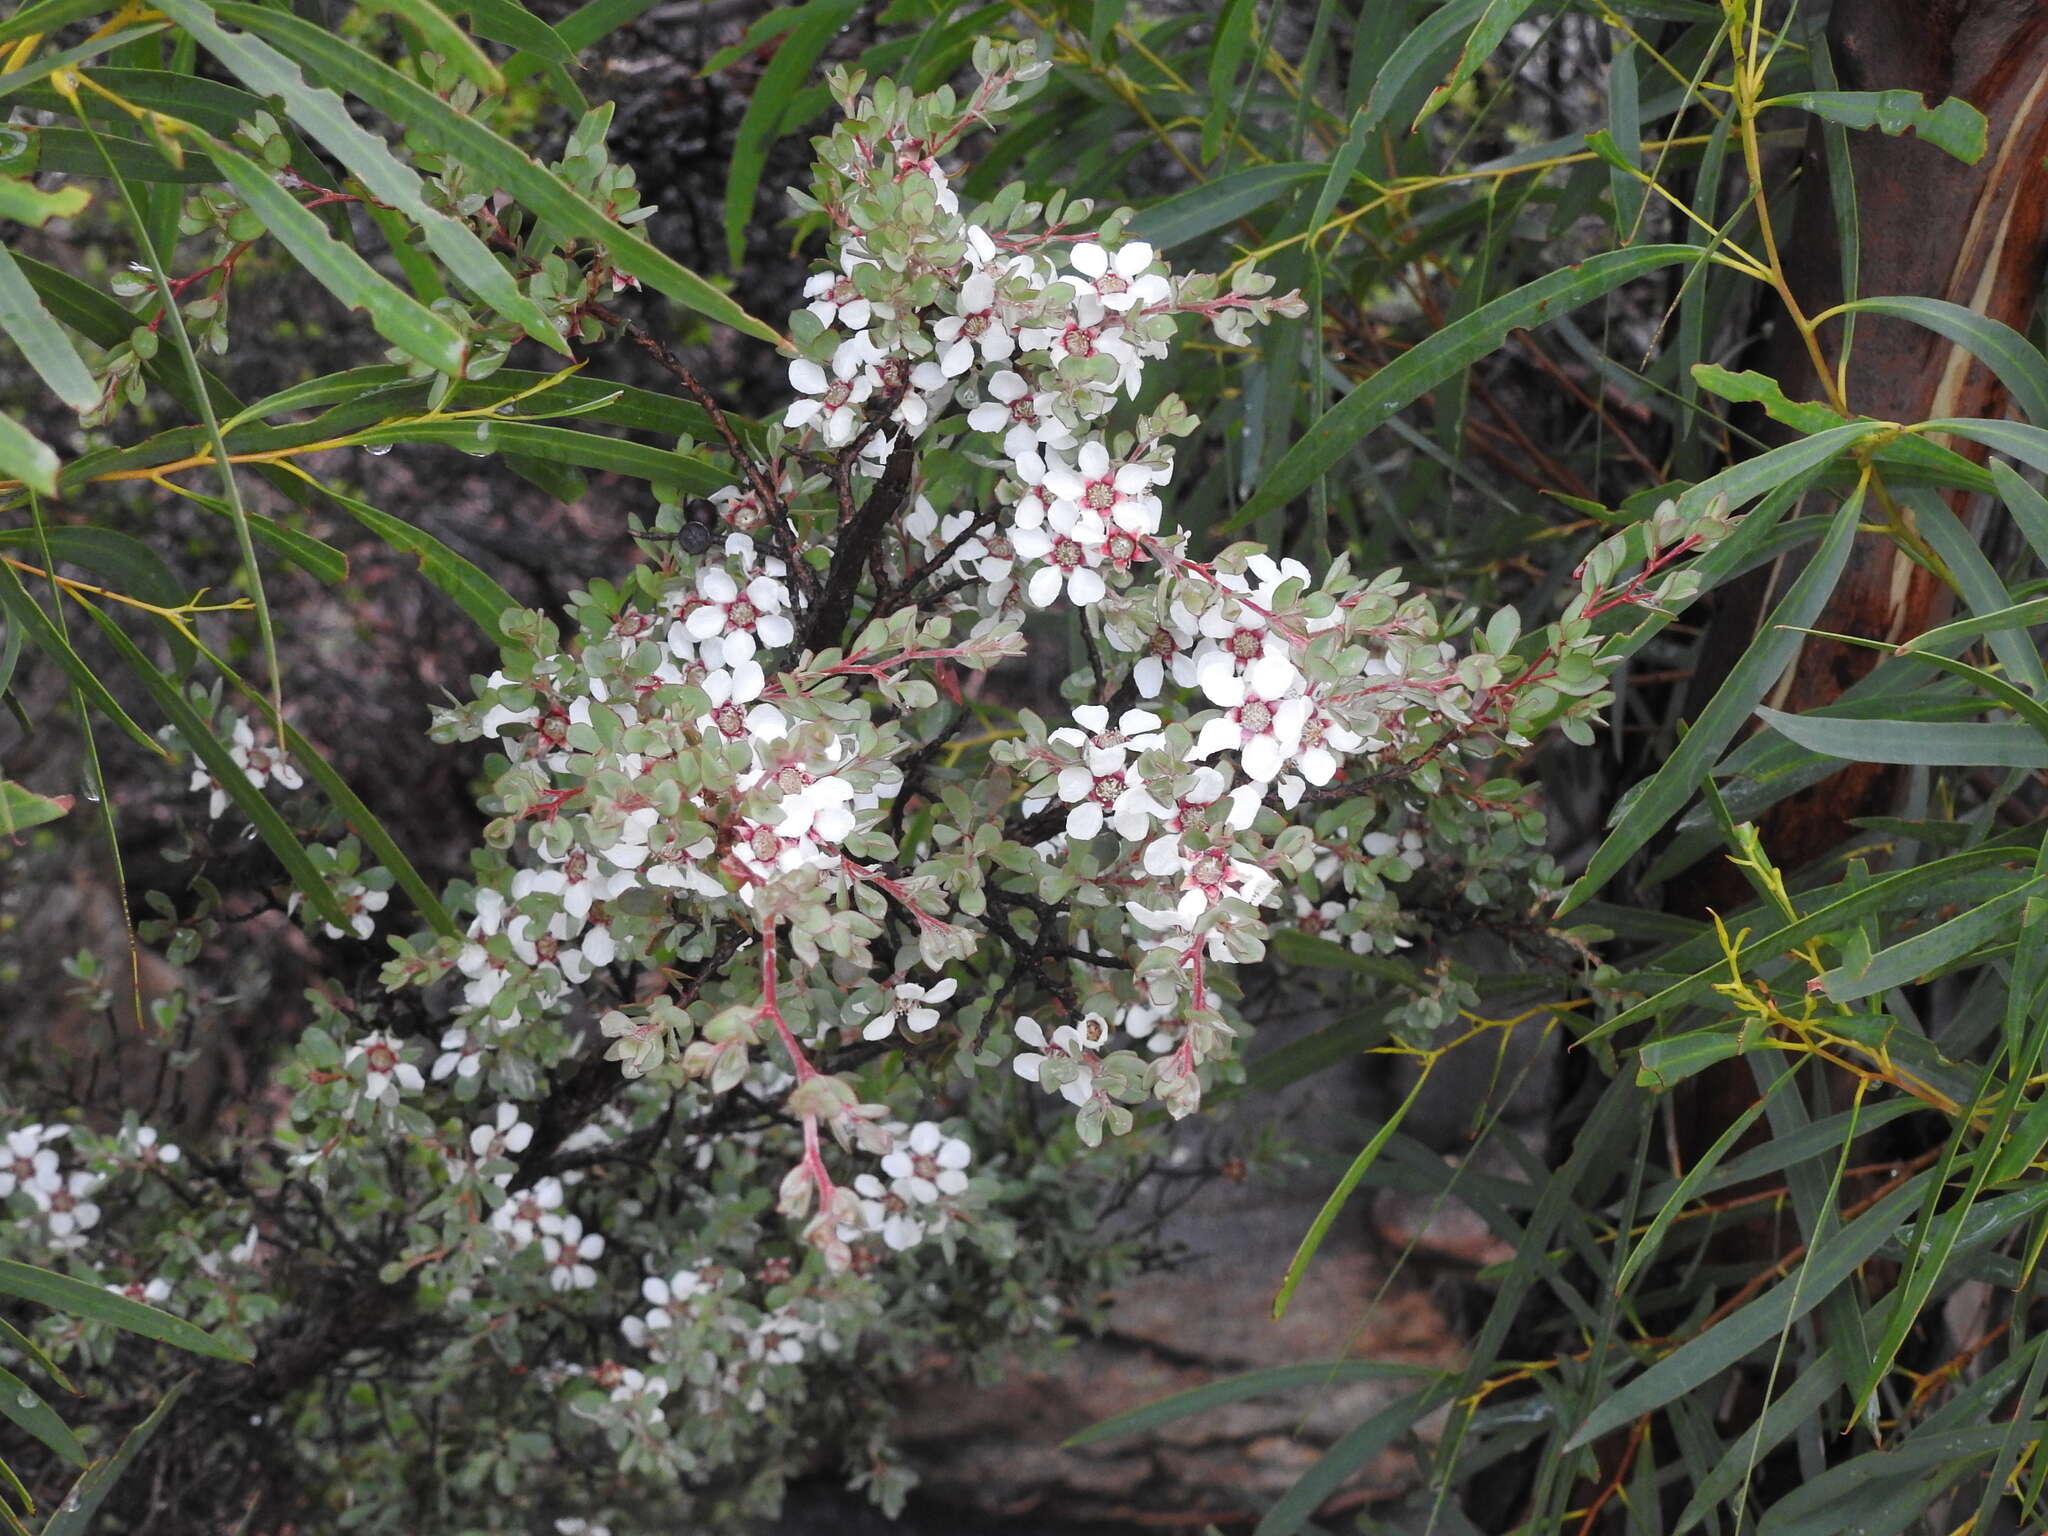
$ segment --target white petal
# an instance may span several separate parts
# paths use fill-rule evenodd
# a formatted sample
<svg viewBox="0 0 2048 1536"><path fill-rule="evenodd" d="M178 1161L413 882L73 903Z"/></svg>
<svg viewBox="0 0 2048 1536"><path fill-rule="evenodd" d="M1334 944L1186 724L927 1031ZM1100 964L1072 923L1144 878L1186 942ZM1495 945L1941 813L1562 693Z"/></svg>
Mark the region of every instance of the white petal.
<svg viewBox="0 0 2048 1536"><path fill-rule="evenodd" d="M1241 759L1246 773L1260 782L1269 782L1278 775L1284 765L1284 754L1279 742L1269 735L1262 734L1247 741L1241 753Z"/></svg>
<svg viewBox="0 0 2048 1536"><path fill-rule="evenodd" d="M1104 248L1094 242L1086 242L1077 245L1070 251L1068 260L1071 267L1091 280L1101 277L1110 270L1110 259Z"/></svg>

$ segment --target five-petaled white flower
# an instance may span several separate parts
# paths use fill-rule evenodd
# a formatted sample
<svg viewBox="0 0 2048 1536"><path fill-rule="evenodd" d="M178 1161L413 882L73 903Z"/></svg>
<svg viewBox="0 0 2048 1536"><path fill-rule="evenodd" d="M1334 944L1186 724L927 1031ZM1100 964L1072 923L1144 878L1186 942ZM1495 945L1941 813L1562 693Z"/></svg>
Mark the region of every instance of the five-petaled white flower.
<svg viewBox="0 0 2048 1536"><path fill-rule="evenodd" d="M557 1178L546 1177L511 1196L493 1213L491 1226L510 1240L515 1248L523 1248L542 1235L556 1233L567 1219L559 1214L564 1198L563 1186Z"/></svg>
<svg viewBox="0 0 2048 1536"><path fill-rule="evenodd" d="M883 356L862 333L839 346L834 355L830 372L813 360L798 358L789 363L788 374L792 387L805 397L791 404L784 417L784 427L796 428L817 425L830 449L846 446L857 435L861 420L861 407L876 387L868 365Z"/></svg>
<svg viewBox="0 0 2048 1536"><path fill-rule="evenodd" d="M479 1162L516 1156L530 1144L534 1133L532 1126L521 1120L518 1107L510 1103L502 1103L497 1106L492 1120L472 1127L469 1138L469 1144L473 1158Z"/></svg>
<svg viewBox="0 0 2048 1536"><path fill-rule="evenodd" d="M1056 398L1050 391L1036 390L1019 374L1005 368L988 377L985 387L989 398L974 406L968 416L969 427L980 433L1003 433L1004 452L1014 459L1043 448L1069 450L1077 441L1071 428L1055 413Z"/></svg>
<svg viewBox="0 0 2048 1536"><path fill-rule="evenodd" d="M1071 1025L1058 1026L1049 1041L1040 1025L1027 1015L1016 1020L1015 1030L1020 1040L1037 1049L1017 1054L1011 1061L1017 1076L1034 1083L1040 1082L1043 1068L1054 1056L1079 1062L1077 1074L1061 1084L1059 1090L1064 1098L1076 1105L1086 1104L1094 1094L1093 1069L1079 1060L1084 1048L1078 1031Z"/></svg>
<svg viewBox="0 0 2048 1536"><path fill-rule="evenodd" d="M862 1231L879 1234L888 1248L897 1252L907 1251L922 1241L926 1231L925 1226L912 1203L872 1174L862 1173L855 1178L853 1187L860 1204ZM859 1231L847 1229L844 1234L850 1241Z"/></svg>
<svg viewBox="0 0 2048 1536"><path fill-rule="evenodd" d="M1095 241L1075 245L1067 259L1077 276L1069 278L1079 292L1091 293L1105 309L1119 313L1164 302L1171 297L1171 288L1164 276L1144 274L1154 260L1154 247L1140 240L1125 243L1113 256Z"/></svg>
<svg viewBox="0 0 2048 1536"><path fill-rule="evenodd" d="M402 1094L421 1091L425 1082L417 1067L405 1059L403 1047L386 1033L374 1032L356 1042L345 1055L344 1065L352 1064L360 1058L364 1061L364 1095L374 1103L395 1107Z"/></svg>
<svg viewBox="0 0 2048 1536"><path fill-rule="evenodd" d="M476 1076L481 1069L483 1052L488 1048L488 1042L460 1025L445 1030L440 1040L441 1053L432 1064L431 1075L434 1080L441 1081L453 1076L468 1078Z"/></svg>
<svg viewBox="0 0 2048 1536"><path fill-rule="evenodd" d="M562 1218L556 1232L542 1238L542 1247L549 1269L549 1284L554 1291L589 1289L596 1284L596 1273L590 1262L601 1256L606 1245L602 1234L584 1232L579 1218L572 1215Z"/></svg>
<svg viewBox="0 0 2048 1536"><path fill-rule="evenodd" d="M152 1126L138 1126L130 1137L136 1158L146 1166L176 1164L183 1157L180 1148L173 1144L161 1141L159 1132Z"/></svg>
<svg viewBox="0 0 2048 1536"><path fill-rule="evenodd" d="M62 1182L58 1153L46 1144L67 1134L69 1127L32 1124L7 1133L4 1155L0 1153L0 1198L18 1191L32 1195L37 1188L47 1192L57 1189Z"/></svg>
<svg viewBox="0 0 2048 1536"><path fill-rule="evenodd" d="M915 983L900 983L894 988L890 1005L862 1027L862 1038L871 1041L887 1039L901 1026L906 1032L914 1034L927 1032L939 1022L940 1010L930 1005L948 1001L957 991L957 981L949 976L929 989Z"/></svg>
<svg viewBox="0 0 2048 1536"><path fill-rule="evenodd" d="M46 1220L53 1246L67 1251L83 1246L86 1232L99 1222L101 1211L91 1198L101 1183L99 1176L79 1169L62 1178L55 1187L29 1186L29 1193Z"/></svg>
<svg viewBox="0 0 2048 1536"><path fill-rule="evenodd" d="M966 1189L968 1181L964 1170L972 1160L971 1148L963 1139L946 1137L938 1123L925 1121L914 1126L903 1144L882 1159L882 1168L891 1178L894 1192L917 1205L935 1204L942 1195L958 1195Z"/></svg>

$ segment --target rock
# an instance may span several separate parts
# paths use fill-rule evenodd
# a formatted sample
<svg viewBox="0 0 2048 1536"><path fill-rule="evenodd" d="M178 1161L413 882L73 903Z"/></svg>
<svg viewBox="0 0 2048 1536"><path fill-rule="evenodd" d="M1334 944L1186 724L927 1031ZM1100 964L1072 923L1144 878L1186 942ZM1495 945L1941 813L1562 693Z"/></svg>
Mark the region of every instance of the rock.
<svg viewBox="0 0 2048 1536"><path fill-rule="evenodd" d="M1281 1321L1270 1315L1275 1291L1335 1178L1323 1166L1355 1155L1356 1143L1332 1128L1371 1118L1371 1085L1334 1071L1274 1095L1248 1096L1224 1125L1194 1121L1182 1133L1191 1152L1207 1137L1225 1143L1202 1148L1212 1166L1225 1161L1234 1128L1288 1127L1295 1151L1326 1154L1310 1167L1274 1164L1237 1181L1215 1178L1167 1220L1162 1236L1183 1251L1182 1263L1132 1279L1114 1299L1100 1333L1078 1340L1055 1369L1016 1373L990 1388L948 1378L939 1367L902 1403L898 1432L922 1478L919 1529L935 1530L934 1503L991 1517L1030 1516L1042 1533L1100 1521L1125 1530L1133 1523L1242 1521L1285 1492L1334 1440L1411 1388L1402 1377L1310 1385L1210 1409L1130 1437L1070 1450L1061 1442L1093 1424L1171 1395L1261 1368L1345 1359L1455 1368L1461 1355L1446 1318L1418 1281L1389 1280L1360 1200L1330 1234ZM1344 1505L1396 1497L1416 1486L1414 1461L1397 1444L1358 1472L1338 1494ZM1262 1050L1324 1022L1311 1016L1261 1033ZM978 1529L965 1516L951 1529Z"/></svg>

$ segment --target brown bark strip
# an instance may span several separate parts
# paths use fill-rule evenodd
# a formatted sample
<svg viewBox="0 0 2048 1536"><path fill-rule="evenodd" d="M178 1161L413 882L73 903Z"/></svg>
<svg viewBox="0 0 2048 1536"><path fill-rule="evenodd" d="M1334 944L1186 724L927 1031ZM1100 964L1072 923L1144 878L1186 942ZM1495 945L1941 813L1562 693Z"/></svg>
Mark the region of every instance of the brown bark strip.
<svg viewBox="0 0 2048 1536"><path fill-rule="evenodd" d="M1986 114L1989 151L1972 167L1917 139L1866 132L1851 134L1849 156L1860 220L1859 296L1918 295L1942 298L2023 331L2040 297L2048 226L2048 7L2040 0L1838 0L1828 36L1843 89L1915 88L1931 100L1958 95ZM1910 322L1866 316L1857 319L1846 383L1851 408L1876 418L1909 422L1947 415L1999 416L2008 404L2002 385L1965 350ZM1864 535L1816 629L1896 641L1939 621L1947 595L1940 583L1879 535ZM1850 818L1889 811L1899 781L1895 769L1855 764L1811 791L1782 803L1764 825L1766 846L1789 868L1821 856L1847 835ZM1818 129L1804 154L1800 203L1786 250L1788 272L1808 314L1842 302L1841 259ZM1829 703L1868 672L1879 658L1871 651L1814 638L1802 646L1772 703L1794 713ZM1792 398L1817 398L1822 391L1799 339L1782 323L1771 344L1771 369ZM1718 625L1709 653L1736 654L1749 637ZM1753 627L1770 598L1760 589L1730 626ZM1821 329L1825 355L1840 358L1845 327L1833 320ZM1967 493L1951 493L1950 503L1960 514ZM1955 445L1981 461L1981 447Z"/></svg>
<svg viewBox="0 0 2048 1536"><path fill-rule="evenodd" d="M2048 229L2048 0L1837 0L1827 33L1841 87L1850 90L1916 89L1931 101L1958 95L1986 114L1988 149L1977 165L1964 164L1931 145L1874 131L1850 133L1848 158L1859 215L1858 296L1915 295L1942 298L2024 331L2041 296ZM1937 416L2001 416L2009 406L2003 386L1965 350L1910 322L1866 316L1856 319L1845 386L1851 409L1880 419L1913 422ZM1879 534L1859 536L1839 585L1814 628L1895 641L1943 620L1947 589ZM1761 828L1765 848L1788 871L1818 861L1850 835L1852 819L1891 811L1901 784L1900 769L1855 763L1766 813ZM1806 314L1821 313L1842 301L1841 260L1821 133L1815 124L1803 155L1797 213L1784 247L1788 275ZM1737 1060L1688 1081L1673 1102L1678 1155L1689 1164L1756 1096L1749 1070ZM1802 645L1770 702L1799 713L1830 703L1868 673L1880 657L1869 650L1811 637ZM1704 704L1773 604L1778 573L1771 571L1731 594L1709 630L1694 698ZM1726 860L1716 858L1671 891L1674 909L1731 911L1751 893ZM1764 364L1794 400L1821 398L1823 391L1797 333L1780 318ZM1762 1259L1779 1244L1765 1222L1724 1233L1722 1257ZM1845 327L1834 320L1821 328L1822 353L1841 358ZM1951 493L1951 509L1964 513L1968 493ZM1981 446L1951 444L1981 462Z"/></svg>

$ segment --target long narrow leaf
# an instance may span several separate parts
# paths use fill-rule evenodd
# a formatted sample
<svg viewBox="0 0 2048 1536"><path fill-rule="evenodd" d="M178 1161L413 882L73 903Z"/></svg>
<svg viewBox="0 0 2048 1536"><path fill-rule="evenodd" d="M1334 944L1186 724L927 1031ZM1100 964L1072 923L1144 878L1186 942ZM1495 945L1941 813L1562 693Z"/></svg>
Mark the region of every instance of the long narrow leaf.
<svg viewBox="0 0 2048 1536"><path fill-rule="evenodd" d="M56 1272L9 1260L0 1260L0 1292L75 1316L145 1336L193 1353L224 1360L241 1361L246 1356L181 1318Z"/></svg>
<svg viewBox="0 0 2048 1536"><path fill-rule="evenodd" d="M463 335L449 322L388 282L355 252L332 237L319 219L276 183L273 174L217 139L210 144L213 158L244 201L311 276L349 308L365 310L379 335L439 372L459 374L467 351Z"/></svg>
<svg viewBox="0 0 2048 1536"><path fill-rule="evenodd" d="M164 749L128 715L85 660L79 656L40 605L29 595L12 567L0 561L0 607L31 642L56 661L94 709L119 726L151 752L164 756Z"/></svg>
<svg viewBox="0 0 2048 1536"><path fill-rule="evenodd" d="M1946 722L1938 723L1838 718L1816 715L1793 715L1760 706L1754 712L1770 726L1807 749L1849 761L1958 767L1979 766L2048 768L2048 742L2032 727L2018 723Z"/></svg>
<svg viewBox="0 0 2048 1536"><path fill-rule="evenodd" d="M548 315L520 289L512 274L469 228L428 205L419 174L399 161L384 141L356 122L336 93L308 85L297 66L259 38L229 33L215 23L199 0L167 0L163 8L256 93L281 99L294 122L338 157L379 201L392 207L422 231L428 245L458 280L498 313L518 324L528 336L566 355L568 350ZM458 27L427 0L386 0L387 4L424 29L443 29L468 46L468 52L496 75Z"/></svg>
<svg viewBox="0 0 2048 1536"><path fill-rule="evenodd" d="M458 158L484 180L502 187L557 230L602 244L614 265L698 314L771 343L780 342L779 334L699 276L611 220L604 211L474 117L467 116L394 70L313 24L279 11L225 0L212 8L221 18L263 36L336 87L344 88Z"/></svg>
<svg viewBox="0 0 2048 1536"><path fill-rule="evenodd" d="M186 699L180 687L145 657L110 616L93 607L89 611L186 743L251 822L309 904L327 923L346 931L351 922L286 822L236 762L227 746Z"/></svg>
<svg viewBox="0 0 2048 1536"><path fill-rule="evenodd" d="M71 1430L39 1394L10 1372L0 1367L0 1414L75 1466L83 1468L88 1464L87 1455Z"/></svg>
<svg viewBox="0 0 2048 1536"><path fill-rule="evenodd" d="M4 330L47 386L74 411L86 411L98 403L101 391L67 335L52 318L5 244L0 242L0 330Z"/></svg>
<svg viewBox="0 0 2048 1536"><path fill-rule="evenodd" d="M174 1384L149 1414L125 1438L115 1455L93 1465L74 1485L43 1530L42 1536L87 1536L105 1498L163 1424L194 1378L187 1377Z"/></svg>
<svg viewBox="0 0 2048 1536"><path fill-rule="evenodd" d="M460 605L483 632L499 643L503 642L502 619L507 611L519 606L496 581L429 532L322 484L318 488L329 498L392 547L414 556L426 578Z"/></svg>
<svg viewBox="0 0 2048 1536"><path fill-rule="evenodd" d="M1360 383L1317 421L1269 472L1258 490L1219 532L1234 531L1287 504L1368 434L1384 424L1396 410L1460 373L1497 348L1510 331L1536 325L1664 266L1703 259L1701 248L1684 245L1656 245L1602 253L1575 266L1548 275L1487 304L1431 336Z"/></svg>
<svg viewBox="0 0 2048 1536"><path fill-rule="evenodd" d="M1906 1181L1821 1245L1789 1277L1706 1332L1695 1337L1603 1400L1565 1443L1565 1450L1576 1449L1712 1380L1814 1309L1877 1251L1924 1192L1925 1174Z"/></svg>
<svg viewBox="0 0 2048 1536"><path fill-rule="evenodd" d="M1863 499L1860 487L1837 511L1811 561L1715 695L1657 773L1637 792L1566 898L1561 910L1568 911L1604 886L1691 798L1700 780L1785 669L1801 643L1801 636L1788 631L1809 625L1833 590L1853 543Z"/></svg>
<svg viewBox="0 0 2048 1536"><path fill-rule="evenodd" d="M1158 1428L1224 1405L1302 1388L1326 1388L1357 1381L1438 1379L1443 1374L1424 1366L1398 1362L1341 1359L1267 1368L1218 1381L1169 1396L1105 1419L1066 1439L1066 1448L1077 1448Z"/></svg>

